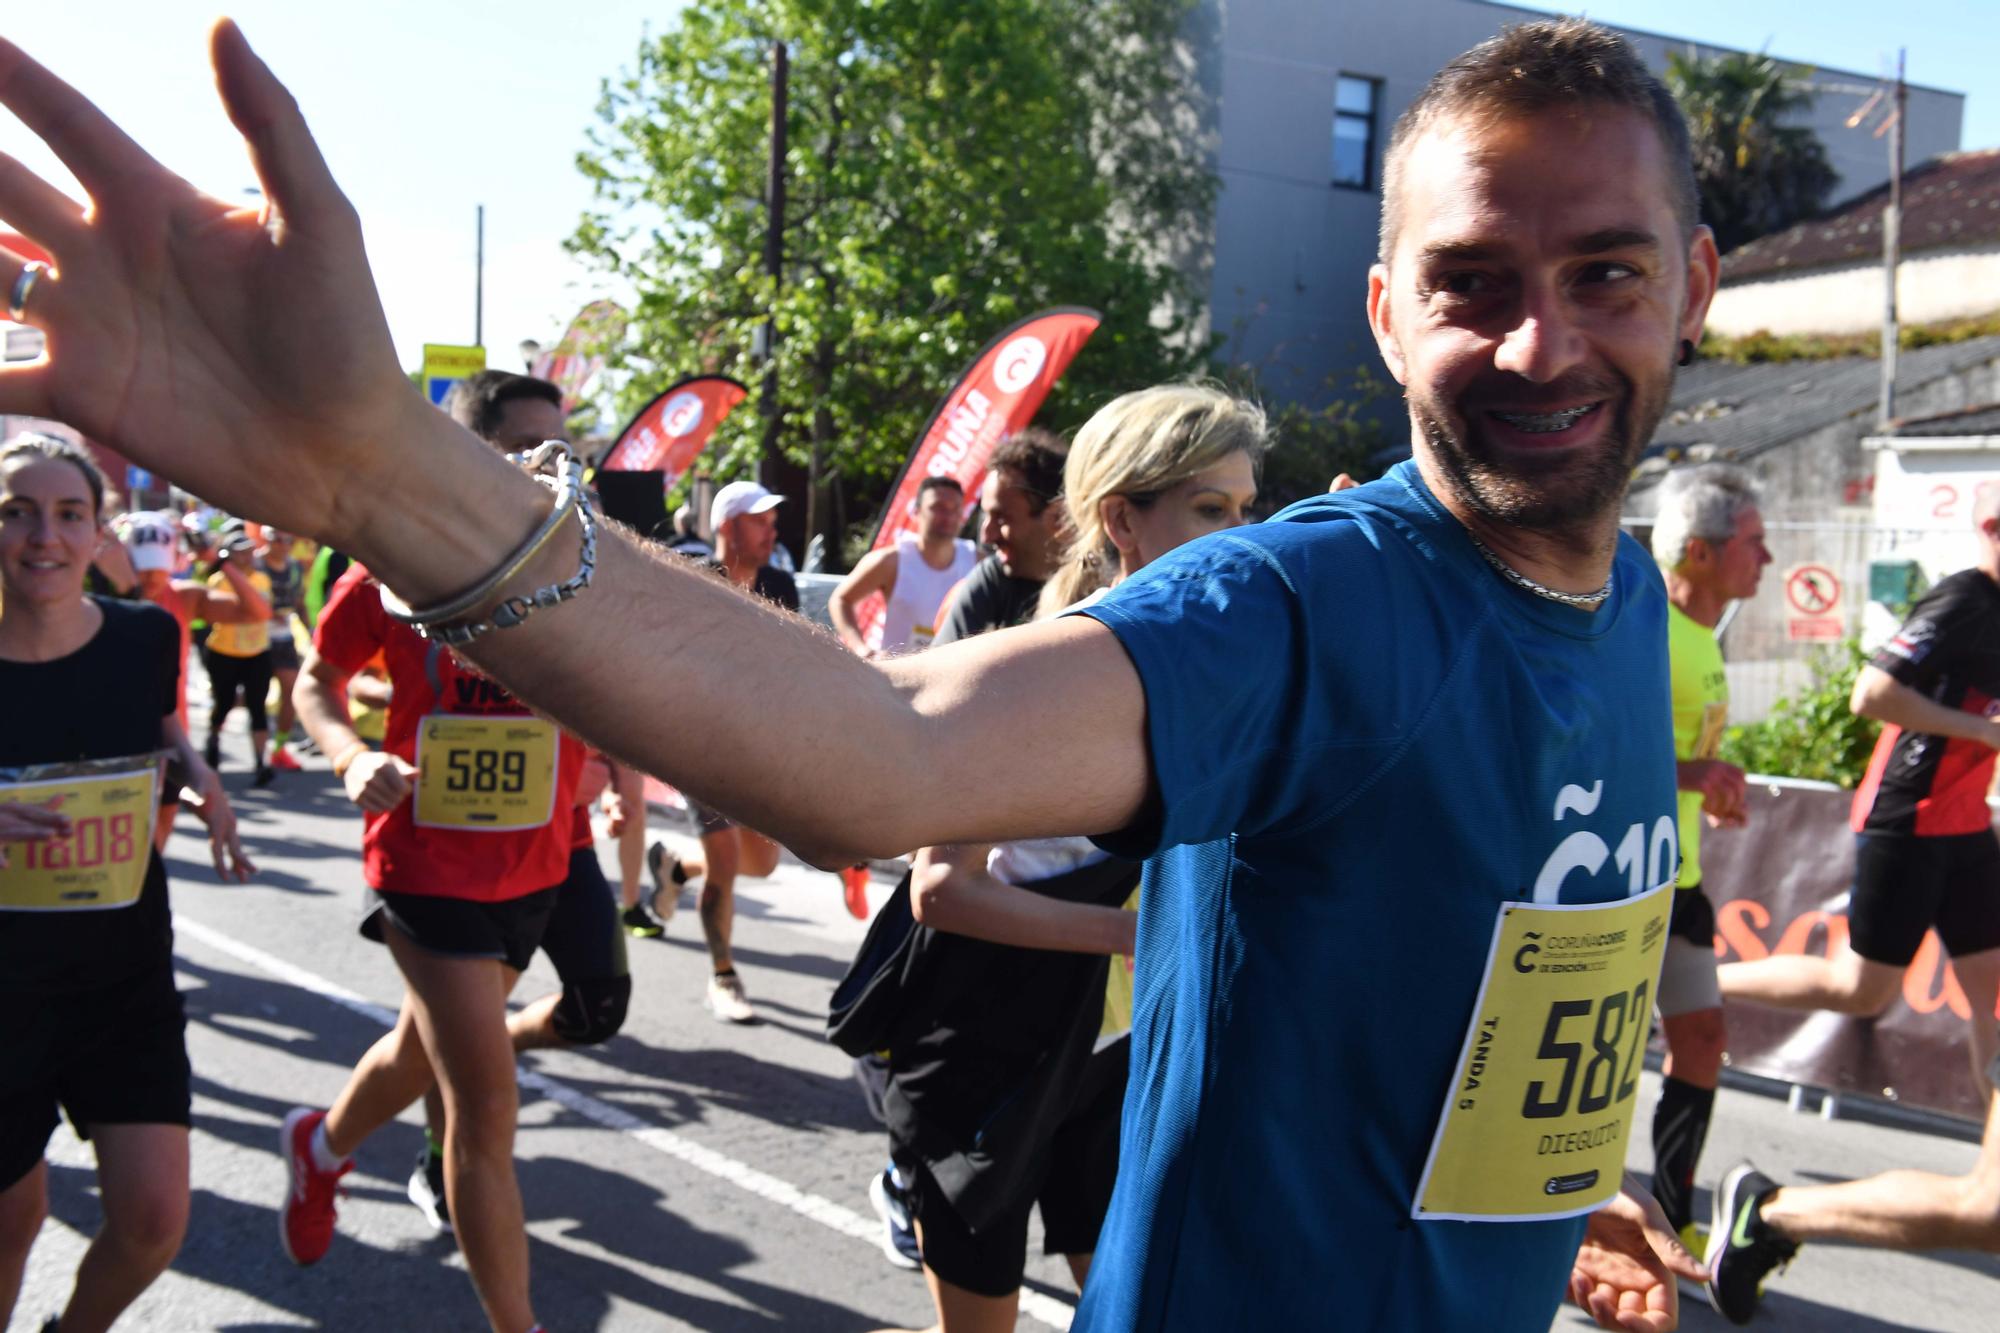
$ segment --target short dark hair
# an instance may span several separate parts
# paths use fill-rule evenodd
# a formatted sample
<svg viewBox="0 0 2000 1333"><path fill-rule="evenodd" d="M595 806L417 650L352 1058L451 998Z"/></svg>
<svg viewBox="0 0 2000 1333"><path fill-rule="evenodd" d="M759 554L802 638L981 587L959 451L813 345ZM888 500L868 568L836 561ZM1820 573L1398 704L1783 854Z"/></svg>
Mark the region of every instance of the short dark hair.
<svg viewBox="0 0 2000 1333"><path fill-rule="evenodd" d="M556 385L540 378L497 370L483 370L455 383L447 393L443 407L454 420L490 443L498 430L507 404L521 399L540 399L562 409L564 396Z"/></svg>
<svg viewBox="0 0 2000 1333"><path fill-rule="evenodd" d="M1385 153L1378 260L1390 263L1402 220L1403 167L1412 143L1426 130L1448 117L1469 116L1485 122L1552 111L1573 111L1590 105L1620 107L1636 111L1654 125L1666 154L1670 197L1684 236L1691 237L1699 220L1699 199L1686 123L1674 98L1621 34L1583 18L1553 18L1514 25L1453 59L1435 75L1397 121Z"/></svg>
<svg viewBox="0 0 2000 1333"><path fill-rule="evenodd" d="M1029 494L1033 513L1038 514L1052 501L1061 498L1063 473L1068 451L1068 444L1053 433L1031 425L1010 435L995 448L989 460L989 469L995 471L1005 469L1017 475L1021 488Z"/></svg>
<svg viewBox="0 0 2000 1333"><path fill-rule="evenodd" d="M933 474L925 478L918 487L917 498L920 503L926 493L933 490L948 490L963 498L964 488L956 478L945 475Z"/></svg>
<svg viewBox="0 0 2000 1333"><path fill-rule="evenodd" d="M37 432L24 432L0 446L0 470L19 460L28 459L69 463L81 473L91 494L94 514L102 515L106 491L106 480L95 461L86 450L67 440Z"/></svg>

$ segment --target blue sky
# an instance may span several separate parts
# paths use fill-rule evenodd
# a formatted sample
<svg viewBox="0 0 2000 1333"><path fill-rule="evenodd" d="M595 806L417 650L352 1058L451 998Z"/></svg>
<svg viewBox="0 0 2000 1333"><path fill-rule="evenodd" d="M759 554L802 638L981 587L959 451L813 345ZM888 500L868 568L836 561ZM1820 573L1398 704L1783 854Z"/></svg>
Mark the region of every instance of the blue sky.
<svg viewBox="0 0 2000 1333"><path fill-rule="evenodd" d="M2000 88L1995 88L1995 72L2000 69L2000 3L1992 0L1814 0L1810 3L1749 0L1596 0L1580 6L1551 3L1547 0L1506 0L1520 7L1555 12L1580 12L1607 23L1748 50L1763 50L1788 60L1870 76L1892 70L1897 47L1907 48L1907 78L1913 83L1967 94L1963 148L2000 147Z"/></svg>
<svg viewBox="0 0 2000 1333"><path fill-rule="evenodd" d="M589 200L573 164L604 78L629 65L648 22L659 28L679 6L675 0L593 0L568 6L522 0L432 0L432 4L354 0L335 6L280 0L222 0L297 95L337 175L359 208L401 359L413 368L423 342L469 342L473 325L473 221L475 204L487 205L485 335L491 365L514 369L521 339L551 340L584 302L608 293L558 248ZM209 190L234 196L255 182L239 143L215 102L203 41L219 0L48 0L8 6L0 30L90 94L166 163ZM1746 48L1870 75L1904 43L1912 81L1969 93L1964 144L2000 146L2000 0L1819 0L1811 5L1728 0L1603 0L1588 11L1607 22ZM0 114L0 149L67 183L48 155L12 119Z"/></svg>

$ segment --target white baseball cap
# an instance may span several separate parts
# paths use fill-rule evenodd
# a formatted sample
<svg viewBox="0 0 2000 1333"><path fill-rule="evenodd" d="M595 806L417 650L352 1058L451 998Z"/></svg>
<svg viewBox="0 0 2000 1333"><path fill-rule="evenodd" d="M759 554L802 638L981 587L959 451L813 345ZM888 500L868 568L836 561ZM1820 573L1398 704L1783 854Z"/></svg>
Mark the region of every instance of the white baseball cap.
<svg viewBox="0 0 2000 1333"><path fill-rule="evenodd" d="M178 527L171 515L153 511L138 511L126 515L122 522L122 536L136 571L172 570L175 562L178 539Z"/></svg>
<svg viewBox="0 0 2000 1333"><path fill-rule="evenodd" d="M773 493L759 483L752 481L735 481L721 487L712 500L710 523L711 531L718 531L726 522L745 514L763 513L784 502L785 497Z"/></svg>

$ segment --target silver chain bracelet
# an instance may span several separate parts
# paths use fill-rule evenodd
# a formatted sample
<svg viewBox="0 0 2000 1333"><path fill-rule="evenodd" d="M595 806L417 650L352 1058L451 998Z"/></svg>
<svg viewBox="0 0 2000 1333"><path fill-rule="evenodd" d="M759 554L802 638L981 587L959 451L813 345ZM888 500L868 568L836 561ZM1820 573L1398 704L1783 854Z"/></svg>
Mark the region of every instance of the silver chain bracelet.
<svg viewBox="0 0 2000 1333"><path fill-rule="evenodd" d="M557 492L556 506L534 534L489 577L465 593L432 607L413 611L386 587L380 588L383 608L392 618L409 625L425 638L454 647L466 645L491 630L511 628L521 624L534 610L572 599L591 584L595 572L598 517L582 478L583 464L561 441L546 441L524 461L537 480ZM529 563L573 509L583 527L580 567L570 579L501 601L485 621L449 623L471 611Z"/></svg>

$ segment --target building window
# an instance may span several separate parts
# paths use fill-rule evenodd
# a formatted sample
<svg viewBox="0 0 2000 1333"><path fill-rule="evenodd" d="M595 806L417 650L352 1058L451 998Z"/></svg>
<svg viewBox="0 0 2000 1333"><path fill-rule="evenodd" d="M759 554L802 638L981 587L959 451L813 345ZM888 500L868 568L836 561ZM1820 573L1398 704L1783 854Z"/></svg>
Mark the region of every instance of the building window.
<svg viewBox="0 0 2000 1333"><path fill-rule="evenodd" d="M1372 191L1375 184L1376 131L1381 82L1370 78L1343 74L1338 78L1333 128L1331 163L1332 184L1338 186Z"/></svg>

